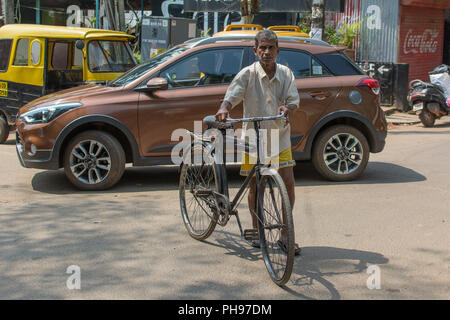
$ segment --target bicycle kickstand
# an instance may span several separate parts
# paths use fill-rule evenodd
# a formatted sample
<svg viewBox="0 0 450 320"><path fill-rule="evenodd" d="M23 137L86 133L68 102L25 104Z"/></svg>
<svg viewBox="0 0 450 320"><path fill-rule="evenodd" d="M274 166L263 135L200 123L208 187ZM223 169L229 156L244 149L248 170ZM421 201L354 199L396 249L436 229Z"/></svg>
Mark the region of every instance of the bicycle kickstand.
<svg viewBox="0 0 450 320"><path fill-rule="evenodd" d="M237 209L233 210L233 214L236 218L238 225L241 235L242 238L244 235L244 234L240 220L237 210L235 210Z"/></svg>

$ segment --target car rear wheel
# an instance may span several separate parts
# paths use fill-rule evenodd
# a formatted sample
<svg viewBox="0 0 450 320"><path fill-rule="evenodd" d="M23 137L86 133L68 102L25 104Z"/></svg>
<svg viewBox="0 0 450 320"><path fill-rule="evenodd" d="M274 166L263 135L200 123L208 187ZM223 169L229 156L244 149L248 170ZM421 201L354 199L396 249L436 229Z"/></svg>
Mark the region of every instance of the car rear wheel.
<svg viewBox="0 0 450 320"><path fill-rule="evenodd" d="M0 117L0 144L3 144L7 139L9 135L9 127L5 119L1 116Z"/></svg>
<svg viewBox="0 0 450 320"><path fill-rule="evenodd" d="M314 147L312 161L315 168L322 176L329 180L336 181L347 181L356 179L364 170L368 163L370 151L368 143L366 138L360 131L353 127L345 125L337 125L329 128L322 132L317 139Z"/></svg>
<svg viewBox="0 0 450 320"><path fill-rule="evenodd" d="M115 185L121 178L124 172L126 159L123 148L116 138L106 132L98 131L86 131L74 137L70 142L66 150L64 158L64 170L67 177L73 185L82 190L105 190Z"/></svg>

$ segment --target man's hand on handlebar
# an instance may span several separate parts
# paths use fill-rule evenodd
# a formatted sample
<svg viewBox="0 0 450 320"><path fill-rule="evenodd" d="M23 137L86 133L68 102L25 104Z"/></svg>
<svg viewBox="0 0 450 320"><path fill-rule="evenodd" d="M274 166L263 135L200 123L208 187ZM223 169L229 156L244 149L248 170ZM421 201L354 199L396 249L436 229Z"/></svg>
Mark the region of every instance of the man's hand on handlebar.
<svg viewBox="0 0 450 320"><path fill-rule="evenodd" d="M296 106L294 105L283 105L278 107L278 114L280 114L284 112L284 115L286 119L286 123L285 126L287 126L289 122L289 116L292 110L296 108Z"/></svg>
<svg viewBox="0 0 450 320"><path fill-rule="evenodd" d="M216 120L224 123L229 116L229 111L231 107L231 104L227 101L223 101L220 107L215 116L216 116Z"/></svg>

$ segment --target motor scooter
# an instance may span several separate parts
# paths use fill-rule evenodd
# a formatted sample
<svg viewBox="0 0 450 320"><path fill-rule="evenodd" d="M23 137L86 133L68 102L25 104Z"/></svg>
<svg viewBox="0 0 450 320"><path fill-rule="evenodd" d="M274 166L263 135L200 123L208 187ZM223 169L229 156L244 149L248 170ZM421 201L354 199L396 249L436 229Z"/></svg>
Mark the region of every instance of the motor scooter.
<svg viewBox="0 0 450 320"><path fill-rule="evenodd" d="M419 117L422 123L426 127L433 127L435 123L435 120L450 114L450 95L447 95L447 92L450 88L445 87L446 82L435 81L434 83L426 82L417 79L410 82L410 90L408 94L407 99L412 109ZM433 76L437 74L436 72L430 72L430 79L433 80ZM442 68L437 71L442 73ZM448 75L448 68L447 71L447 77Z"/></svg>

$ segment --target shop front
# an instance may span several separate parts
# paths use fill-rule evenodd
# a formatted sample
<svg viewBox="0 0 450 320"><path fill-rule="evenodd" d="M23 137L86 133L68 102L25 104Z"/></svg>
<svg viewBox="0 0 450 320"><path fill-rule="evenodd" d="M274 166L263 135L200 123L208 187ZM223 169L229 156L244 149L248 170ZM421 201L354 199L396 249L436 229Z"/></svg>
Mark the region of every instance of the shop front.
<svg viewBox="0 0 450 320"><path fill-rule="evenodd" d="M420 79L425 81L429 80L428 73L438 66L444 63L449 64L448 58L449 42L448 21L446 24L446 16L450 7L450 1L446 0L401 0L400 5L398 63L409 64L409 80L416 79Z"/></svg>

